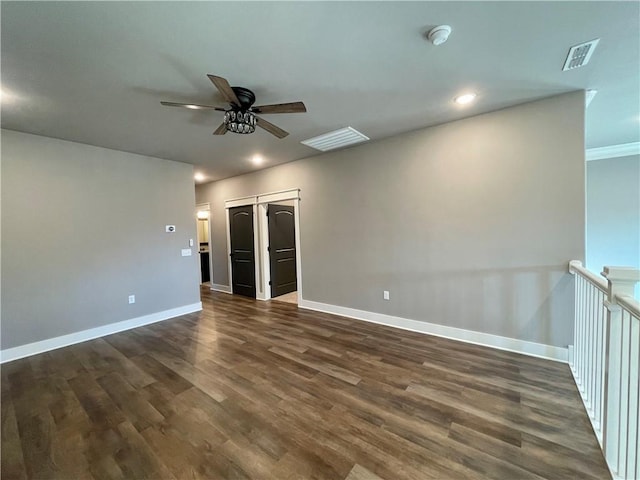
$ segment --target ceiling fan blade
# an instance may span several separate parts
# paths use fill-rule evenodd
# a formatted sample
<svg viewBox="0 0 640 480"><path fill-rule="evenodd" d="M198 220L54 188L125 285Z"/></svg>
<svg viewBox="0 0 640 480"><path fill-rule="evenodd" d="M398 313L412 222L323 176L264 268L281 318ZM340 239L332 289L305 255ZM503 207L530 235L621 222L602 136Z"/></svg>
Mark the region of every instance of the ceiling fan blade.
<svg viewBox="0 0 640 480"><path fill-rule="evenodd" d="M227 127L225 123L223 122L213 133L213 135L224 135L227 131Z"/></svg>
<svg viewBox="0 0 640 480"><path fill-rule="evenodd" d="M259 117L256 117L257 122L257 126L262 128L279 138L283 138L290 134L289 133L280 128L273 124Z"/></svg>
<svg viewBox="0 0 640 480"><path fill-rule="evenodd" d="M252 107L252 112L260 114L288 113L301 113L307 111L305 106L303 102L290 102L292 103L287 103L267 105L257 106Z"/></svg>
<svg viewBox="0 0 640 480"><path fill-rule="evenodd" d="M229 84L227 80L222 77L216 76L208 73L208 77L227 101L239 107L241 104L237 97L235 93Z"/></svg>
<svg viewBox="0 0 640 480"><path fill-rule="evenodd" d="M165 106L180 107L188 108L195 110L201 110L210 109L220 111L225 111L225 108L207 105L188 103L181 103L161 101L160 103Z"/></svg>

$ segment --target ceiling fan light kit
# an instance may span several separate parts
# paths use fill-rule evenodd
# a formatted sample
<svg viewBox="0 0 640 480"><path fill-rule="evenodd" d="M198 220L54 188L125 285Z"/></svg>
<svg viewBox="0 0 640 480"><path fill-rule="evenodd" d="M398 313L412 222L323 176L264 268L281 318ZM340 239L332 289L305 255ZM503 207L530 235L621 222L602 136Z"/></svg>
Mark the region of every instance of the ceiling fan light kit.
<svg viewBox="0 0 640 480"><path fill-rule="evenodd" d="M285 138L289 133L255 114L266 114L299 113L306 112L306 108L303 102L296 102L257 106L253 106L256 99L254 94L251 90L241 87L232 87L225 78L209 74L208 77L224 98L229 104L229 108L224 108L206 105L188 104L162 101L161 104L167 106L175 106L193 109L211 109L224 112L223 122L212 134L217 135L224 135L228 131L239 134L252 134L258 126L279 138Z"/></svg>
<svg viewBox="0 0 640 480"><path fill-rule="evenodd" d="M225 112L224 119L224 123L228 131L240 134L249 134L255 132L256 120L256 115L249 111L233 110L229 110Z"/></svg>

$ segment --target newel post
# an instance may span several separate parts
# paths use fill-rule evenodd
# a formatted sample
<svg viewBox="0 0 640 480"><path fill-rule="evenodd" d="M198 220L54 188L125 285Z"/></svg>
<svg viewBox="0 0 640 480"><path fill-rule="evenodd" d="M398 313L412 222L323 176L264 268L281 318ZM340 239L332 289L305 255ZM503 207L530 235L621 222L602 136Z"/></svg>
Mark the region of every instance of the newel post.
<svg viewBox="0 0 640 480"><path fill-rule="evenodd" d="M625 295L633 296L636 283L640 280L640 270L629 267L616 267L604 266L602 274L608 282L607 295L604 305L607 311L607 320L604 343L605 351L605 363L603 419L603 442L602 447L610 467L617 473L620 469L620 440L626 437L626 424L622 421L620 408L622 377L623 330L621 308L617 302L616 296Z"/></svg>
<svg viewBox="0 0 640 480"><path fill-rule="evenodd" d="M633 296L634 294L635 285L640 281L640 270L630 267L614 267L604 266L602 274L608 281L608 300L615 304L615 295L622 295Z"/></svg>

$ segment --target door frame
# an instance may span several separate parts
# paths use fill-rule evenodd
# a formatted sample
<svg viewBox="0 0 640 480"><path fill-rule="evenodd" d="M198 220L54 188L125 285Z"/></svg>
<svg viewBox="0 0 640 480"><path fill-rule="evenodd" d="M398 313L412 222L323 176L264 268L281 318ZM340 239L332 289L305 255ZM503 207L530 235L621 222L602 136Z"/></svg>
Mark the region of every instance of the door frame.
<svg viewBox="0 0 640 480"><path fill-rule="evenodd" d="M208 232L209 264L209 269L210 285L213 285L213 279L212 242L212 231L211 212L210 203L206 203L196 204L196 227L198 227L197 211L207 211L209 216L208 217ZM197 230L196 232L196 237L195 241L198 254L199 254L200 246L198 240ZM202 284L202 276L200 273L200 284Z"/></svg>
<svg viewBox="0 0 640 480"><path fill-rule="evenodd" d="M232 199L225 201L227 240L227 250L229 285L233 285L231 262L230 226L229 221L229 208L253 205L255 266L256 298L265 301L271 299L270 279L268 223L267 211L269 203L276 203L280 201L294 201L294 215L296 250L296 270L298 299L302 301L302 282L300 228L300 216L299 212L300 196L300 188L278 191Z"/></svg>

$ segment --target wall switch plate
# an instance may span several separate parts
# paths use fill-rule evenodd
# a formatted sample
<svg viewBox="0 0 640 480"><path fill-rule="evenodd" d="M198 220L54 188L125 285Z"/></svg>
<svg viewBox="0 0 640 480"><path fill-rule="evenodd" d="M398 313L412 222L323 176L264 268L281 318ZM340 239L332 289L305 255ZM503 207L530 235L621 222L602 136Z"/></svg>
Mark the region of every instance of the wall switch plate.
<svg viewBox="0 0 640 480"><path fill-rule="evenodd" d="M134 304L135 302L135 295L129 295L128 298L128 303L130 304Z"/></svg>
<svg viewBox="0 0 640 480"><path fill-rule="evenodd" d="M165 227L165 231L168 233L173 233L177 230L176 229L175 225L166 225Z"/></svg>
<svg viewBox="0 0 640 480"><path fill-rule="evenodd" d="M383 290L383 299L386 300L390 300L390 292L385 290L384 292Z"/></svg>
<svg viewBox="0 0 640 480"><path fill-rule="evenodd" d="M181 255L184 257L193 255L191 249L182 249L181 251Z"/></svg>
<svg viewBox="0 0 640 480"><path fill-rule="evenodd" d="M193 239L189 239L189 246L192 247L194 246L194 241Z"/></svg>

